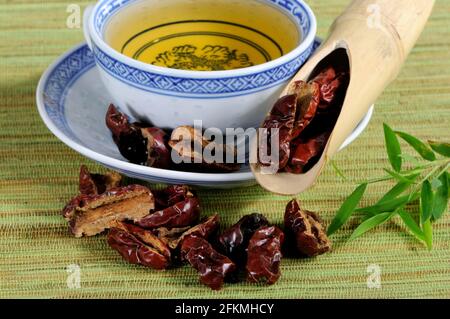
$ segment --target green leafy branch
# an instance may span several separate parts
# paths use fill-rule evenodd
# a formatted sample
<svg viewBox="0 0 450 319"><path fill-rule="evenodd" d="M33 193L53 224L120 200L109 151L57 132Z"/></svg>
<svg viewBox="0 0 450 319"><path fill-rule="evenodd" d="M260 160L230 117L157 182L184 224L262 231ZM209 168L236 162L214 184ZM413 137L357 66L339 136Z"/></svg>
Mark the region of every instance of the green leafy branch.
<svg viewBox="0 0 450 319"><path fill-rule="evenodd" d="M370 230L387 222L396 216L400 217L405 226L414 237L425 244L431 251L433 243L433 230L432 225L444 215L448 208L450 176L449 172L450 166L450 144L430 141L426 143L411 135L400 131L393 131L388 125L384 123L384 133L387 153L392 169L385 169L386 175L382 177L361 182L354 192L345 200L328 229L328 235L332 235L344 225L355 212L362 213L362 222L351 235L350 240L356 239ZM393 180L397 183L372 206L357 208L369 185ZM421 158L402 153L399 137L412 147ZM411 168L402 171L403 162L408 162ZM417 221L411 213L411 206L419 216Z"/></svg>

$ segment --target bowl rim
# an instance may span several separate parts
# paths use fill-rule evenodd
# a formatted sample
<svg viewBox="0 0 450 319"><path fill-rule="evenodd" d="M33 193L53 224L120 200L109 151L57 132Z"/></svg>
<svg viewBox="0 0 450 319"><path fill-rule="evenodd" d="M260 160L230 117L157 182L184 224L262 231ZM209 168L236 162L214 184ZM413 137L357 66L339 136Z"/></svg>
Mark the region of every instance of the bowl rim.
<svg viewBox="0 0 450 319"><path fill-rule="evenodd" d="M313 44L315 40L317 31L317 21L314 13L310 6L303 0L290 0L300 5L306 13L310 24L309 32L304 36L299 44L292 50L286 54L278 58L265 63L245 68L231 70L213 71L199 71L174 69L152 65L131 58L121 53L114 49L103 40L103 36L98 32L95 26L95 19L98 15L100 8L107 4L117 0L101 0L96 3L92 10L87 22L88 26L89 35L95 48L99 50L124 64L140 70L165 76L184 78L201 79L223 78L243 76L251 75L269 70L288 63L305 53ZM261 0L269 4L270 0ZM299 27L298 21L295 20L296 25ZM128 0L134 2L139 0ZM109 18L104 20L109 21ZM275 2L273 5L277 5Z"/></svg>

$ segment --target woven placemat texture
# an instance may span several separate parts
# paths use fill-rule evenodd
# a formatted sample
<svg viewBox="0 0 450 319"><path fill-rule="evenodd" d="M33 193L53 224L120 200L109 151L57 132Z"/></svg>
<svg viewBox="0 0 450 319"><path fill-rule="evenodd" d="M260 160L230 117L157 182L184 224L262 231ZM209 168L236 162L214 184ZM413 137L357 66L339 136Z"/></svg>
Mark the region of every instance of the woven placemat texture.
<svg viewBox="0 0 450 319"><path fill-rule="evenodd" d="M228 285L221 292L213 292L199 284L196 273L190 266L161 272L125 263L117 253L109 248L104 235L93 238L75 239L69 234L66 223L60 216L61 207L77 192L77 176L80 164L86 164L93 170L102 171L101 167L72 151L50 133L41 120L35 107L35 89L40 75L55 58L82 40L82 30L66 28L67 7L71 2L86 7L87 2L52 0L0 0L0 297L5 298L90 298L194 298L198 297L211 298L363 298L450 297L450 213L435 225L435 248L431 253L405 232L397 219L353 242L345 242L355 225L351 223L335 235L333 253L312 260L283 260L281 280L271 287L244 283ZM396 129L404 130L424 139L450 140L450 0L438 0L432 17L399 77L378 100L373 120L358 140L336 157L336 162L348 178L345 182L328 166L313 189L298 196L306 208L319 212L328 224L344 199L353 189L357 180L383 175L382 168L387 165L381 123L387 122ZM205 215L219 211L224 225L229 225L245 214L257 211L266 214L271 221L281 224L284 207L290 198L273 195L256 186L224 191L200 190ZM324 37L332 22L349 1L340 0L315 0L309 1L319 20L319 35ZM368 289L368 269L372 263L381 268L382 289ZM81 281L79 290L67 284L70 265L80 266ZM371 204L390 186L381 184L370 188L363 204Z"/></svg>

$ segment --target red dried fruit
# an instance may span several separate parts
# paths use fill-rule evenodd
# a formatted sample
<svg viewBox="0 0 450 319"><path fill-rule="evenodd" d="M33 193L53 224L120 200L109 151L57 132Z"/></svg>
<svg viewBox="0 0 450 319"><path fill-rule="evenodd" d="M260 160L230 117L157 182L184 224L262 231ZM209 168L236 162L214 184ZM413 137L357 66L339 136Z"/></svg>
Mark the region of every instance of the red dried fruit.
<svg viewBox="0 0 450 319"><path fill-rule="evenodd" d="M268 151L276 138L279 142L279 155L278 166L280 172L284 171L297 174L304 173L314 164L311 160L321 155L338 118L349 79L348 70L337 72L335 68L327 66L309 82L299 81L293 83L288 90L287 94L279 99L266 119L262 127L269 130L264 132L260 137L259 148L261 153L269 155ZM265 162L260 158L260 164L264 166L275 164L276 159ZM279 128L279 133L274 135L270 132L270 128Z"/></svg>
<svg viewBox="0 0 450 319"><path fill-rule="evenodd" d="M228 146L224 144L219 144L205 139L201 131L189 126L181 126L173 130L169 144L173 151L175 151L179 158L176 161L179 168L185 169L190 171L213 172L233 172L239 170L241 165L236 163L227 163L227 155L235 160L236 158L237 151L235 147ZM215 154L214 158L208 159L204 158L205 148L207 148L212 151L210 152ZM217 156L220 160L215 160Z"/></svg>
<svg viewBox="0 0 450 319"><path fill-rule="evenodd" d="M76 237L89 236L93 236L100 233L109 228L117 221L131 220L136 222L148 214L150 210L154 209L154 199L150 190L144 186L138 185L129 185L131 186L113 188L99 195L88 195L82 194L77 196L70 201L63 210L62 215L69 223L72 232Z"/></svg>
<svg viewBox="0 0 450 319"><path fill-rule="evenodd" d="M260 280L264 280L269 284L274 284L279 278L281 274L279 268L282 257L281 247L284 241L284 233L278 228L274 226L270 227L264 227L257 230L251 238L248 246L247 259L247 263L246 267L248 275L248 280L252 282L259 282Z"/></svg>
<svg viewBox="0 0 450 319"><path fill-rule="evenodd" d="M294 237L297 251L303 255L310 257L312 257L326 253L331 249L331 243L327 235L320 219L315 213L300 209L299 203L295 199L288 203L286 208L284 220L285 220L285 226L288 236Z"/></svg>
<svg viewBox="0 0 450 319"><path fill-rule="evenodd" d="M174 228L169 229L164 227L154 230L155 234L165 243L172 249L175 250L183 240L186 237L190 235L207 239L216 232L219 226L219 216L216 214L209 217L194 227Z"/></svg>
<svg viewBox="0 0 450 319"><path fill-rule="evenodd" d="M104 192L113 188L119 187L122 179L121 175L115 172L108 172L105 174L91 174L86 166L82 165L80 169L79 180L79 190L81 194L90 195L96 195L104 193Z"/></svg>
<svg viewBox="0 0 450 319"><path fill-rule="evenodd" d="M182 259L188 261L200 274L200 281L214 290L220 290L226 278L235 271L236 267L234 263L227 257L219 253L215 250L212 247L205 239L191 235L184 238L181 245L181 253Z"/></svg>
<svg viewBox="0 0 450 319"><path fill-rule="evenodd" d="M246 250L250 239L253 235L255 231L264 226L270 225L269 224L268 220L261 214L254 213L243 217L234 225L227 229L220 235L218 239L221 250L236 263L241 264L245 263L247 259L246 256Z"/></svg>
<svg viewBox="0 0 450 319"><path fill-rule="evenodd" d="M193 193L189 187L184 185L171 185L162 190L152 191L155 197L156 205L156 209L159 210L169 207L179 202L183 201L187 198L195 197Z"/></svg>
<svg viewBox="0 0 450 319"><path fill-rule="evenodd" d="M118 147L121 154L131 162L136 164L159 168L169 168L171 165L170 151L167 143L168 137L165 132L161 129L153 127L147 127L143 124L139 123L135 123L131 124L123 113L119 112L115 106L111 103L106 115L106 124L113 136L114 141Z"/></svg>
<svg viewBox="0 0 450 319"><path fill-rule="evenodd" d="M137 264L157 269L166 269L170 265L171 255L170 251L166 244L149 231L133 225L124 223L118 223L109 231L108 238L108 244L122 256L127 261L133 264Z"/></svg>
<svg viewBox="0 0 450 319"><path fill-rule="evenodd" d="M171 164L171 153L168 146L168 137L166 133L161 129L154 127L148 128L142 128L141 131L142 135L147 141L147 150L148 156L147 160L146 165L152 167L165 169L170 168Z"/></svg>
<svg viewBox="0 0 450 319"><path fill-rule="evenodd" d="M178 228L183 227L190 226L194 224L198 221L200 214L200 208L198 199L194 197L189 197L184 200L173 205L165 209L154 212L147 216L141 219L137 223L138 225L144 228L150 229L162 227L171 228Z"/></svg>

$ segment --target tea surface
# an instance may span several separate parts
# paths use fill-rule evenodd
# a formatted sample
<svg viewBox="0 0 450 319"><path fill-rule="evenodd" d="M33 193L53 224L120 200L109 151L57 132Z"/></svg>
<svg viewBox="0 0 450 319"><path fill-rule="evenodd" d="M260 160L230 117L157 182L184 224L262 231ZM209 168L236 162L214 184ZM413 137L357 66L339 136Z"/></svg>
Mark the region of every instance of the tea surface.
<svg viewBox="0 0 450 319"><path fill-rule="evenodd" d="M139 61L163 67L188 70L207 71L238 69L260 64L278 58L294 49L302 38L300 32L294 21L284 13L272 5L255 0L141 0L129 5L114 16L106 27L105 39L114 49Z"/></svg>

